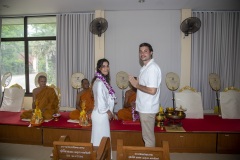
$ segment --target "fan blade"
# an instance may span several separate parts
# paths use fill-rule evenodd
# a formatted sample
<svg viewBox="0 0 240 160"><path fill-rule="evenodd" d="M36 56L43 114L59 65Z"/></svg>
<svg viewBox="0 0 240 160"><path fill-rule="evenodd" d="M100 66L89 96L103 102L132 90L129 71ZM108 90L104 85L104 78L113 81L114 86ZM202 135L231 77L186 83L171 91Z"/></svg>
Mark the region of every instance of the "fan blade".
<svg viewBox="0 0 240 160"><path fill-rule="evenodd" d="M186 19L181 23L180 27L181 31L186 35L184 36L188 36L188 34L190 34L194 33L199 30L201 26L201 22L199 18L195 17L190 17Z"/></svg>
<svg viewBox="0 0 240 160"><path fill-rule="evenodd" d="M98 35L100 37L102 33L103 33L107 30L108 26L108 21L107 23L106 19L102 18L97 18L93 20L90 24L90 32L92 32L94 34Z"/></svg>

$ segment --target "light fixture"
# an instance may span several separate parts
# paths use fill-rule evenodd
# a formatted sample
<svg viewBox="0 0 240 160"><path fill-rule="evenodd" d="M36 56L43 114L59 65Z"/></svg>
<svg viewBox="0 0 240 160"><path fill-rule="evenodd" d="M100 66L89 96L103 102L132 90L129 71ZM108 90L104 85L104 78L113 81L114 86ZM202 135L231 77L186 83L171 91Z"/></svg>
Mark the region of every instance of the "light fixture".
<svg viewBox="0 0 240 160"><path fill-rule="evenodd" d="M146 0L140 0L137 2L142 3L146 2L144 1Z"/></svg>

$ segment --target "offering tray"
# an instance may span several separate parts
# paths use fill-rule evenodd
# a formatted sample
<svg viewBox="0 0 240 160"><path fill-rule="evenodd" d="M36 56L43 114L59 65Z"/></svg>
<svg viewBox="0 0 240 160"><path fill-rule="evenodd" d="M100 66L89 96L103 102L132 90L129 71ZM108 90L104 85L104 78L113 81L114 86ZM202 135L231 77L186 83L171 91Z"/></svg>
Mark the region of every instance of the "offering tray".
<svg viewBox="0 0 240 160"><path fill-rule="evenodd" d="M41 126L41 125L43 122L43 120L42 120L38 123L34 123L30 121L30 126L32 127L36 127Z"/></svg>
<svg viewBox="0 0 240 160"><path fill-rule="evenodd" d="M86 124L78 124L82 127L91 127L93 125L90 123Z"/></svg>
<svg viewBox="0 0 240 160"><path fill-rule="evenodd" d="M54 119L54 121L58 121L60 116L62 115L60 113L56 113L52 115Z"/></svg>
<svg viewBox="0 0 240 160"><path fill-rule="evenodd" d="M166 118L173 120L181 120L185 118L186 116L184 112L182 115L179 115L175 113L170 115L168 114L164 115L166 116Z"/></svg>
<svg viewBox="0 0 240 160"><path fill-rule="evenodd" d="M181 120L185 118L186 116L187 115L183 112L187 111L181 107L180 108L172 109L169 110L169 109L166 110L165 115L168 121L168 124L166 125L171 126L181 127L182 125Z"/></svg>

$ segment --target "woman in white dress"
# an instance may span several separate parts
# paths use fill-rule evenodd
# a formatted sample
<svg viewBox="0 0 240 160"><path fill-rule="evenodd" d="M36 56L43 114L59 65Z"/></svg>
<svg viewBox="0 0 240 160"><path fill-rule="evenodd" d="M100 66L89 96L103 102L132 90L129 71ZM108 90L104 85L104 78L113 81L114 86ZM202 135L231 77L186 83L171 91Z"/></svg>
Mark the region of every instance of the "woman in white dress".
<svg viewBox="0 0 240 160"><path fill-rule="evenodd" d="M106 59L99 59L97 65L97 71L93 80L93 84L94 104L94 109L93 109L91 117L92 121L92 125L91 144L92 142L94 146L99 146L102 137L110 137L110 126L109 119L110 121L113 117L113 109L114 105L115 93L109 82L110 80L109 69L109 61Z"/></svg>

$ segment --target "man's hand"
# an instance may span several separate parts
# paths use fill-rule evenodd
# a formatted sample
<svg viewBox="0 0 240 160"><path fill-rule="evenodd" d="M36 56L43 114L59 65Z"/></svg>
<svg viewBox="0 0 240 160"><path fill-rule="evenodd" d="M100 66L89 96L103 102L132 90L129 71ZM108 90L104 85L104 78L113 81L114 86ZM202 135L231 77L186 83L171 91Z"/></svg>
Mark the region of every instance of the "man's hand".
<svg viewBox="0 0 240 160"><path fill-rule="evenodd" d="M133 77L135 76L129 75L129 81L134 88L139 89L137 88L138 84L138 80L137 80Z"/></svg>
<svg viewBox="0 0 240 160"><path fill-rule="evenodd" d="M132 86L141 91L152 95L156 94L157 90L157 88L153 88L145 86L140 85L138 81L139 80L137 80L131 75L129 75L129 82L130 82Z"/></svg>

